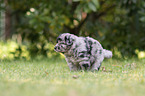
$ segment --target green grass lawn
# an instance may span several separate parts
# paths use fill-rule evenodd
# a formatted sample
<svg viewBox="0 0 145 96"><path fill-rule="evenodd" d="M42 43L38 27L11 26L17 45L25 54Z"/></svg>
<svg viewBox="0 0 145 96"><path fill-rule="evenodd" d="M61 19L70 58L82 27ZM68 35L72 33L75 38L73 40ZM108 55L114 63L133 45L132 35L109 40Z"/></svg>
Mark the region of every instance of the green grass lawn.
<svg viewBox="0 0 145 96"><path fill-rule="evenodd" d="M0 61L0 96L144 96L145 92L145 59L140 60L136 59L128 59L122 60L112 59L105 60L102 65L101 70L98 72L70 72L66 62L64 61L66 60L56 59L44 59L40 60L35 60L27 61L23 60L5 61L6 60ZM79 78L73 78L73 76L77 76Z"/></svg>

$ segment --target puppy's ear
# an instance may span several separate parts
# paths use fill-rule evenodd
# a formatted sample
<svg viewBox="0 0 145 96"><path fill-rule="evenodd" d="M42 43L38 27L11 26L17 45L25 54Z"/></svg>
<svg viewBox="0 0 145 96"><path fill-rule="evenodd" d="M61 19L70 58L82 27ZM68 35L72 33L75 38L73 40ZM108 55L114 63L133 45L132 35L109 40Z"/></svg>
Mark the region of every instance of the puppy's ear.
<svg viewBox="0 0 145 96"><path fill-rule="evenodd" d="M70 46L71 45L73 44L73 38L71 38L71 35L66 35L64 39L66 44Z"/></svg>
<svg viewBox="0 0 145 96"><path fill-rule="evenodd" d="M61 41L63 40L59 37L61 36L60 34L57 38L56 44L57 43L60 41Z"/></svg>

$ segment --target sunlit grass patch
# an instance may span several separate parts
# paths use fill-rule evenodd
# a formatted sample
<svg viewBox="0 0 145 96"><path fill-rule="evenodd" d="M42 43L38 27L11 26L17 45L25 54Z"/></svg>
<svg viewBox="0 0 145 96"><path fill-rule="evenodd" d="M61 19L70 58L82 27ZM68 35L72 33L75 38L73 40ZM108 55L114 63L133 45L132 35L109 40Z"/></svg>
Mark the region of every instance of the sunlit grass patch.
<svg viewBox="0 0 145 96"><path fill-rule="evenodd" d="M0 96L27 96L25 95L34 96L32 95L39 96L72 96L99 96L97 95L106 96L120 96L124 95L129 96L142 96L145 94L144 90L145 86L145 61L144 59L140 60L136 59L117 60L117 59L113 60L109 59L104 61L101 68L99 72L88 72L82 71L74 72L70 72L65 60L61 59L57 59L53 58L55 59L48 59L30 60L28 61L22 60L6 61L4 60L0 62ZM75 79L74 76L78 76Z"/></svg>

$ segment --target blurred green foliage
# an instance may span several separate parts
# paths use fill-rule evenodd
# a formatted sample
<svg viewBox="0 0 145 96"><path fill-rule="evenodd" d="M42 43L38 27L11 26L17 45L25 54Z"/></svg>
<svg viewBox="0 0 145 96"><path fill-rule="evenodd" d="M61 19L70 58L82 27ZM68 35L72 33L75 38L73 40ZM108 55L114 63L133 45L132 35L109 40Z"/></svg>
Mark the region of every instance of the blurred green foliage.
<svg viewBox="0 0 145 96"><path fill-rule="evenodd" d="M27 50L26 46L22 45L21 48L16 42L10 41L6 41L8 42L0 42L0 58L3 59L18 59L22 58L29 59L29 57L30 59L29 54Z"/></svg>
<svg viewBox="0 0 145 96"><path fill-rule="evenodd" d="M36 49L38 50L37 55L34 56L34 54L32 57L31 53L32 55L31 51L28 50L34 50L32 49L28 49L29 47L28 48L26 44L24 45L16 43L18 42L8 40L7 42L0 42L0 60L6 59L10 60L8 59L24 59L28 60L32 58L31 57L35 58L35 59L39 58L43 58L42 50L43 51L45 50L43 50L41 45L37 44L36 48L33 49L36 51L35 49ZM50 58L54 57L63 58L65 57L61 54L57 53L53 51L54 49L54 45L52 43L48 43L43 47L48 51L44 52L46 53L46 57ZM32 48L31 46L30 48Z"/></svg>
<svg viewBox="0 0 145 96"><path fill-rule="evenodd" d="M26 49L32 57L41 54L45 56L48 56L49 47L47 44L54 43L58 35L62 33L67 32L80 36L89 36L95 39L99 40L105 49L111 49L114 53L118 50L117 52L123 56L132 56L136 55L135 50L145 50L145 0L6 0L9 2L0 10L4 10L3 8L9 7L11 13L12 19L12 32L12 37L16 36L16 40L24 44L27 43ZM17 50L21 52L23 48L22 46L19 46Z"/></svg>

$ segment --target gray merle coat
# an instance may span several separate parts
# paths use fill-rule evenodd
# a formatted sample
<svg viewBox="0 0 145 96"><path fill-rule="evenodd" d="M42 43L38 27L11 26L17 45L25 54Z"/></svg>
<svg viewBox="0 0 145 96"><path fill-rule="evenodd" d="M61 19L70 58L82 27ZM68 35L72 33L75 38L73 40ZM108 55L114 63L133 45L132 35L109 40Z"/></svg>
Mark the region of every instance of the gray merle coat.
<svg viewBox="0 0 145 96"><path fill-rule="evenodd" d="M96 40L92 38L88 37L79 37L72 34L66 33L64 33L60 35L57 39L57 43L54 48L56 52L60 52L64 54L69 67L71 71L84 70L90 70L92 71L99 70L99 69L104 58L111 58L112 56L112 52L108 50L104 49L103 48L100 43Z"/></svg>

